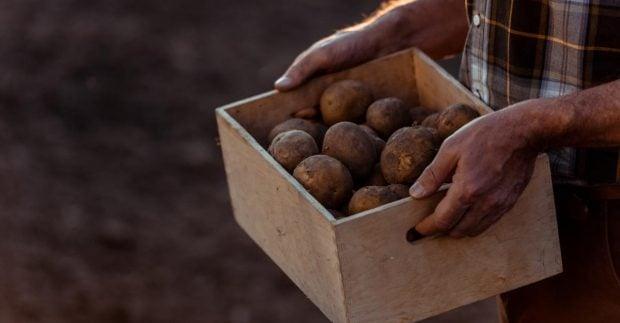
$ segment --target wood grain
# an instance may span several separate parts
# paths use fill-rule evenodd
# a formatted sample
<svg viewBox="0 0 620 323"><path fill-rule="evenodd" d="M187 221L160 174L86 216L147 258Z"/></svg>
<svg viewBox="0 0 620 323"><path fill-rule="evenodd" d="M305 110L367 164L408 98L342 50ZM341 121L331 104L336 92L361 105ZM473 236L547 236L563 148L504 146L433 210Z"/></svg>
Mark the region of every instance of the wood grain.
<svg viewBox="0 0 620 323"><path fill-rule="evenodd" d="M431 212L442 197L443 192L425 200L408 199L370 211L355 218L338 221L336 233L347 307L347 316L350 322L408 322L420 320L557 274L562 270L548 163L546 156L541 156L537 162L536 169L530 183L513 209L487 231L477 238L453 239L448 237L426 238L412 244L405 240L406 232Z"/></svg>
<svg viewBox="0 0 620 323"><path fill-rule="evenodd" d="M242 228L323 312L332 321L345 322L345 314L343 294L333 226L322 212L326 212L281 166L276 163L252 137L221 109L217 114L217 118L228 183L235 219Z"/></svg>

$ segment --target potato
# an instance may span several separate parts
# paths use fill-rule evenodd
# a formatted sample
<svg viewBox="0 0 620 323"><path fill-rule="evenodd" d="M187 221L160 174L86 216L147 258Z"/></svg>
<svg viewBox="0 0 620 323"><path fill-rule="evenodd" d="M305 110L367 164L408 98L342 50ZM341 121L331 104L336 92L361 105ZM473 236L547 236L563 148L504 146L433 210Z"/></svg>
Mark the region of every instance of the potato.
<svg viewBox="0 0 620 323"><path fill-rule="evenodd" d="M312 119L316 118L319 114L319 113L318 109L314 108L306 108L298 111L293 114L294 119L295 118L308 119Z"/></svg>
<svg viewBox="0 0 620 323"><path fill-rule="evenodd" d="M434 142L438 148L440 147L443 141L443 137L442 139L441 136L439 136L438 130L435 128L420 126L415 126L412 128L420 127L418 128L423 128L432 134L433 138L434 138Z"/></svg>
<svg viewBox="0 0 620 323"><path fill-rule="evenodd" d="M386 142L382 139L378 137L374 137L373 140L377 157L378 158L381 154L384 148L385 148Z"/></svg>
<svg viewBox="0 0 620 323"><path fill-rule="evenodd" d="M270 153L287 171L292 172L299 163L306 158L319 153L319 149L313 138L306 132L299 130L291 130L279 134L274 139L268 149Z"/></svg>
<svg viewBox="0 0 620 323"><path fill-rule="evenodd" d="M409 191L409 186L402 184L392 184L388 186L387 186L389 190L395 194L400 199L402 199L410 196Z"/></svg>
<svg viewBox="0 0 620 323"><path fill-rule="evenodd" d="M479 117L479 113L475 110L468 106L464 104L456 104L448 107L441 112L438 117L437 125L437 129L439 134L442 138L446 138L455 132L460 128L471 121L478 117Z"/></svg>
<svg viewBox="0 0 620 323"><path fill-rule="evenodd" d="M378 135L371 127L366 124L359 124L360 128L366 132L369 135L373 137L378 137Z"/></svg>
<svg viewBox="0 0 620 323"><path fill-rule="evenodd" d="M408 127L397 130L388 140L381 156L380 161L383 175L387 182L391 184L412 184L426 167L432 160L438 148L436 134L431 130L424 127Z"/></svg>
<svg viewBox="0 0 620 323"><path fill-rule="evenodd" d="M430 128L434 128L436 129L438 125L438 121L439 113L433 113L427 117L422 121L421 126Z"/></svg>
<svg viewBox="0 0 620 323"><path fill-rule="evenodd" d="M416 106L411 108L410 107L409 113L413 122L413 125L421 125L424 120L429 116L435 112L422 106Z"/></svg>
<svg viewBox="0 0 620 323"><path fill-rule="evenodd" d="M350 80L343 80L335 83L328 87L323 93L320 99L320 108L324 123L330 126L343 121L352 121L354 122L362 120L366 113L366 110L373 100L371 92L364 84L358 81Z"/></svg>
<svg viewBox="0 0 620 323"><path fill-rule="evenodd" d="M316 143L320 146L322 142L326 129L324 125L307 120L298 118L293 118L285 121L277 125L273 128L269 134L268 139L271 143L275 137L279 134L291 130L300 130L304 131L313 137Z"/></svg>
<svg viewBox="0 0 620 323"><path fill-rule="evenodd" d="M397 195L384 186L366 186L355 192L349 202L348 209L348 214L351 215L375 208L382 205L390 203L399 199Z"/></svg>
<svg viewBox="0 0 620 323"><path fill-rule="evenodd" d="M374 145L377 156L381 156L380 155L385 146L385 141L379 137L375 131L367 125L363 124L359 127L363 130L369 135L370 135L373 140Z"/></svg>
<svg viewBox="0 0 620 323"><path fill-rule="evenodd" d="M322 153L337 159L347 166L347 167L355 179L363 179L369 175L378 157L376 153L376 149L372 138L356 124L349 122L340 122L330 127L326 132L322 148Z"/></svg>
<svg viewBox="0 0 620 323"><path fill-rule="evenodd" d="M395 131L411 124L411 117L403 101L397 98L389 97L376 101L369 106L366 115L366 123L373 129L383 138L387 138Z"/></svg>
<svg viewBox="0 0 620 323"><path fill-rule="evenodd" d="M372 172L371 173L364 183L364 186L384 186L388 185L387 181L385 180L381 171L381 166L378 162L373 168Z"/></svg>
<svg viewBox="0 0 620 323"><path fill-rule="evenodd" d="M341 162L327 155L314 155L303 160L294 170L293 175L309 193L327 208L337 209L348 200L351 195L353 188L353 180L349 171Z"/></svg>

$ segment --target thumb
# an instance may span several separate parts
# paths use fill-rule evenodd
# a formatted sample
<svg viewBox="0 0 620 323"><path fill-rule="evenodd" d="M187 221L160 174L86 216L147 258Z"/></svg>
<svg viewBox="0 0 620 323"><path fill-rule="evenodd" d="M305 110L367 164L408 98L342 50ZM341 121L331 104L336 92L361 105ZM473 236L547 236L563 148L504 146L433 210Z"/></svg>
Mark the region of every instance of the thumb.
<svg viewBox="0 0 620 323"><path fill-rule="evenodd" d="M297 59L293 63L288 69L274 84L275 88L279 91L289 91L299 86L303 83L321 68L323 65L319 55L314 50L308 53L304 53Z"/></svg>
<svg viewBox="0 0 620 323"><path fill-rule="evenodd" d="M440 151L432 162L425 169L410 189L409 192L412 197L418 199L429 196L436 192L448 178L452 172L456 164L456 158L447 154L442 154L441 149Z"/></svg>

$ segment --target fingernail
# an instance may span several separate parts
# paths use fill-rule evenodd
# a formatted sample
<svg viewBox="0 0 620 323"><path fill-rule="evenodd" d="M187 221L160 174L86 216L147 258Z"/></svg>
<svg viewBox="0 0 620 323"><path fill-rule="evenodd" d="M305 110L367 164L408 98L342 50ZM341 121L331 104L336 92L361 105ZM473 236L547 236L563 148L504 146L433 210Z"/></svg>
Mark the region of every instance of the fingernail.
<svg viewBox="0 0 620 323"><path fill-rule="evenodd" d="M425 195L425 191L423 187L417 183L416 183L410 188L409 192L412 197L416 198L420 198L424 196Z"/></svg>
<svg viewBox="0 0 620 323"><path fill-rule="evenodd" d="M425 236L420 233L414 228L412 228L407 232L406 237L407 241L412 242L416 241L425 237Z"/></svg>
<svg viewBox="0 0 620 323"><path fill-rule="evenodd" d="M286 88L290 86L292 82L292 79L287 76L282 76L275 82L275 86L279 88Z"/></svg>

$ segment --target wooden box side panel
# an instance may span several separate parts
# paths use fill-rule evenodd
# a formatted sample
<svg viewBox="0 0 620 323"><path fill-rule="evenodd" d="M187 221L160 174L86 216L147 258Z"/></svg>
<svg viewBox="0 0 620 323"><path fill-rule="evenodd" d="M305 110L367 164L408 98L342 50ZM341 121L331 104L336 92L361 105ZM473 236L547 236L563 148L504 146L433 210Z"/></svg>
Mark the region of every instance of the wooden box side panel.
<svg viewBox="0 0 620 323"><path fill-rule="evenodd" d="M391 96L398 97L410 105L418 104L416 81L414 73L413 50L406 50L359 66L351 69L317 78L300 88L290 92L271 92L261 95L223 107L229 114L262 144L266 144L266 139L269 132L275 125L289 118L297 111L318 105L322 92L331 84L339 80L352 79L364 82L371 90L376 99Z"/></svg>
<svg viewBox="0 0 620 323"><path fill-rule="evenodd" d="M291 181L290 175L283 170L234 120L223 111L219 109L217 118L231 200L236 221L245 231L290 278L332 321L344 322L344 298L335 241L334 227L321 212L322 207L307 197L297 182Z"/></svg>
<svg viewBox="0 0 620 323"><path fill-rule="evenodd" d="M406 241L406 232L431 212L442 197L441 193L425 200L415 201L409 198L339 223L336 228L336 234L343 277L348 319L352 322L406 322L419 320L541 280L561 272L562 268L550 173L547 159L544 155L538 158L533 177L515 206L501 220L480 236L474 238L454 239L447 237L436 237L426 238L411 244Z"/></svg>
<svg viewBox="0 0 620 323"><path fill-rule="evenodd" d="M490 108L475 96L431 59L421 51L414 49L414 63L416 74L417 88L421 105L438 111L454 103L463 103L468 104L477 109L479 113L485 114L493 111Z"/></svg>

